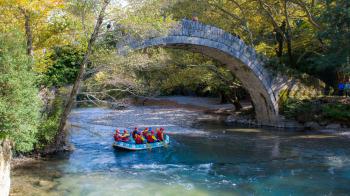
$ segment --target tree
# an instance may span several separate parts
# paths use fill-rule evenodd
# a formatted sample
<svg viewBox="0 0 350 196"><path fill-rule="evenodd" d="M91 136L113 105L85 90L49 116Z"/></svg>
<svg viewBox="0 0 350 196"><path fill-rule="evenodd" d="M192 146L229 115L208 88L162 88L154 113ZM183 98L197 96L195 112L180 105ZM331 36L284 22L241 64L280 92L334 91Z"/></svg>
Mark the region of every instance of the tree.
<svg viewBox="0 0 350 196"><path fill-rule="evenodd" d="M90 37L84 56L84 57L80 65L80 68L72 89L67 101L60 120L59 128L54 140L54 146L56 149L64 146L66 141L66 135L65 125L74 102L80 86L80 84L84 76L86 71L86 67L89 61L89 58L92 52L93 46L94 45L100 30L103 20L105 16L106 9L108 5L110 2L110 0L104 0L102 4L101 9L99 12L93 32Z"/></svg>
<svg viewBox="0 0 350 196"><path fill-rule="evenodd" d="M10 26L23 24L24 30L26 37L27 50L27 54L33 57L34 55L34 48L33 43L34 45L33 29L38 30L47 23L47 19L54 9L59 9L63 4L64 0L47 0L43 1L37 0L4 0L0 3L2 14L1 18L4 19L6 26Z"/></svg>
<svg viewBox="0 0 350 196"><path fill-rule="evenodd" d="M60 87L71 84L73 83L78 73L80 64L83 58L83 53L80 48L70 45L60 46L53 47L53 53L50 53L47 57L46 63L48 60L51 64L46 71L41 74L41 79L40 84L49 87L53 86Z"/></svg>
<svg viewBox="0 0 350 196"><path fill-rule="evenodd" d="M21 38L25 37L15 29L12 29L11 33L0 33L0 133L6 133L15 143L15 150L21 152L27 152L32 150L36 141L37 125L39 122L39 111L41 106L38 95L38 91L35 84L36 77L32 69L32 60L26 54L26 46L24 40Z"/></svg>
<svg viewBox="0 0 350 196"><path fill-rule="evenodd" d="M308 59L309 67L305 69L310 72L312 71L332 85L336 86L338 82L347 82L350 78L348 75L350 75L350 48L349 44L350 40L350 2L346 0L339 0L333 1L327 0L323 0L325 8L320 17L323 27L317 35L324 43L323 47L317 50L312 56L310 55Z"/></svg>

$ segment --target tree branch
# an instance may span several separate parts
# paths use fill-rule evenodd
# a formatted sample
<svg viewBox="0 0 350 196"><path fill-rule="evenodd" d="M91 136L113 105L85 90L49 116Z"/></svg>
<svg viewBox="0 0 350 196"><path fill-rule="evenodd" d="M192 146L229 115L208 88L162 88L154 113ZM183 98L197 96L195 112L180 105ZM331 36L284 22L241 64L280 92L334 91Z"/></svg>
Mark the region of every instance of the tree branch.
<svg viewBox="0 0 350 196"><path fill-rule="evenodd" d="M215 4L211 3L208 4L219 10L225 14L226 14L235 20L239 21L240 27L238 28L240 28L244 31L248 33L249 37L249 41L252 46L253 44L253 40L251 30L250 32L248 25L247 27L247 22L246 20L241 18L235 14L234 14L223 8ZM245 28L242 28L243 27Z"/></svg>
<svg viewBox="0 0 350 196"><path fill-rule="evenodd" d="M300 0L288 0L291 2L301 7L307 15L308 20L313 27L315 27L315 28L320 30L321 29L321 25L318 24L314 19L313 14L312 16L311 12L305 3Z"/></svg>

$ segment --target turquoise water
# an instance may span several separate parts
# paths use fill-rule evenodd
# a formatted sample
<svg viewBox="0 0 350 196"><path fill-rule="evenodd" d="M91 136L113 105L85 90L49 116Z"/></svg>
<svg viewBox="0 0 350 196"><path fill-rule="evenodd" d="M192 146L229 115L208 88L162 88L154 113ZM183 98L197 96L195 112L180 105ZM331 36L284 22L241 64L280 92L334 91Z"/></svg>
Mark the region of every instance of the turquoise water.
<svg viewBox="0 0 350 196"><path fill-rule="evenodd" d="M51 159L32 167L19 170L14 175L15 181L30 185L21 187L17 187L15 192L20 195L22 190L27 193L47 195L346 195L350 194L350 139L345 136L326 134L321 134L232 127L219 124L205 123L196 120L204 116L202 113L183 109L152 107L134 107L126 110L118 111L96 108L74 110L70 120L72 125L70 139L75 149L72 153L59 158ZM123 152L114 150L111 145L113 141L112 137L114 128L133 128L134 126L141 127L164 127L171 138L171 144L165 148L134 152ZM36 181L44 179L50 181L50 187L38 186ZM59 175L37 177L44 173L49 175L53 172L59 172Z"/></svg>

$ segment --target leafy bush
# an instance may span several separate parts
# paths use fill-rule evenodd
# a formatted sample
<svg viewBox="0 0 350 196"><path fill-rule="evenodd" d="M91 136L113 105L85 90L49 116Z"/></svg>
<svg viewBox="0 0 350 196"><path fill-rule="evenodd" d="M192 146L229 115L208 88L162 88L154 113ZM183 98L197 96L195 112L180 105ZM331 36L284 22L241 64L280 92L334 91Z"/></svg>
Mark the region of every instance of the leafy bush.
<svg viewBox="0 0 350 196"><path fill-rule="evenodd" d="M338 121L350 123L350 105L336 104L328 104L322 106L322 111L324 114L324 116L326 119Z"/></svg>
<svg viewBox="0 0 350 196"><path fill-rule="evenodd" d="M44 147L52 142L58 130L60 119L63 109L63 101L61 97L57 96L56 96L52 103L51 110L42 118L42 122L40 123L36 137L38 141L37 145L36 143L36 149L40 149Z"/></svg>
<svg viewBox="0 0 350 196"><path fill-rule="evenodd" d="M281 112L288 118L296 119L300 122L314 121L319 122L336 122L350 125L350 104L340 102L336 100L331 101L323 98L319 99L313 100L296 100L290 99L284 103Z"/></svg>
<svg viewBox="0 0 350 196"><path fill-rule="evenodd" d="M60 87L74 82L78 73L80 64L82 60L83 56L83 52L78 48L71 46L64 46L60 47L55 47L52 54L47 57L53 62L53 63L44 74L42 78L40 83L46 86L53 86Z"/></svg>
<svg viewBox="0 0 350 196"><path fill-rule="evenodd" d="M39 120L40 101L38 95L38 89L36 88L35 81L36 77L31 68L32 62L30 58L26 54L26 47L23 39L24 35L13 29L12 33L0 34L0 132L10 137L15 143L15 150L21 152L27 152L32 150L36 142L37 124Z"/></svg>

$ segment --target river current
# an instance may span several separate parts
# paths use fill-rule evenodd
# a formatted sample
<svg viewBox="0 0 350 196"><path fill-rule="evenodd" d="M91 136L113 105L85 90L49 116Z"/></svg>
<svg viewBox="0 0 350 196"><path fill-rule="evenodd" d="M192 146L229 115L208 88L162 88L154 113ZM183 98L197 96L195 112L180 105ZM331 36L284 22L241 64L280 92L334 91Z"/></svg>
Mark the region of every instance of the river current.
<svg viewBox="0 0 350 196"><path fill-rule="evenodd" d="M257 129L228 126L218 123L204 123L198 120L205 116L202 112L179 108L149 107L133 107L123 110L113 110L101 108L93 108L75 109L70 118L70 141L74 147L74 151L68 154L38 162L15 170L12 175L13 182L12 195L156 195L346 195L350 194L350 138L342 135L319 133L309 133L280 130ZM131 129L136 126L141 128L148 127L164 127L171 140L169 147L135 152L123 152L113 149L113 129L118 128L122 129L127 128Z"/></svg>

